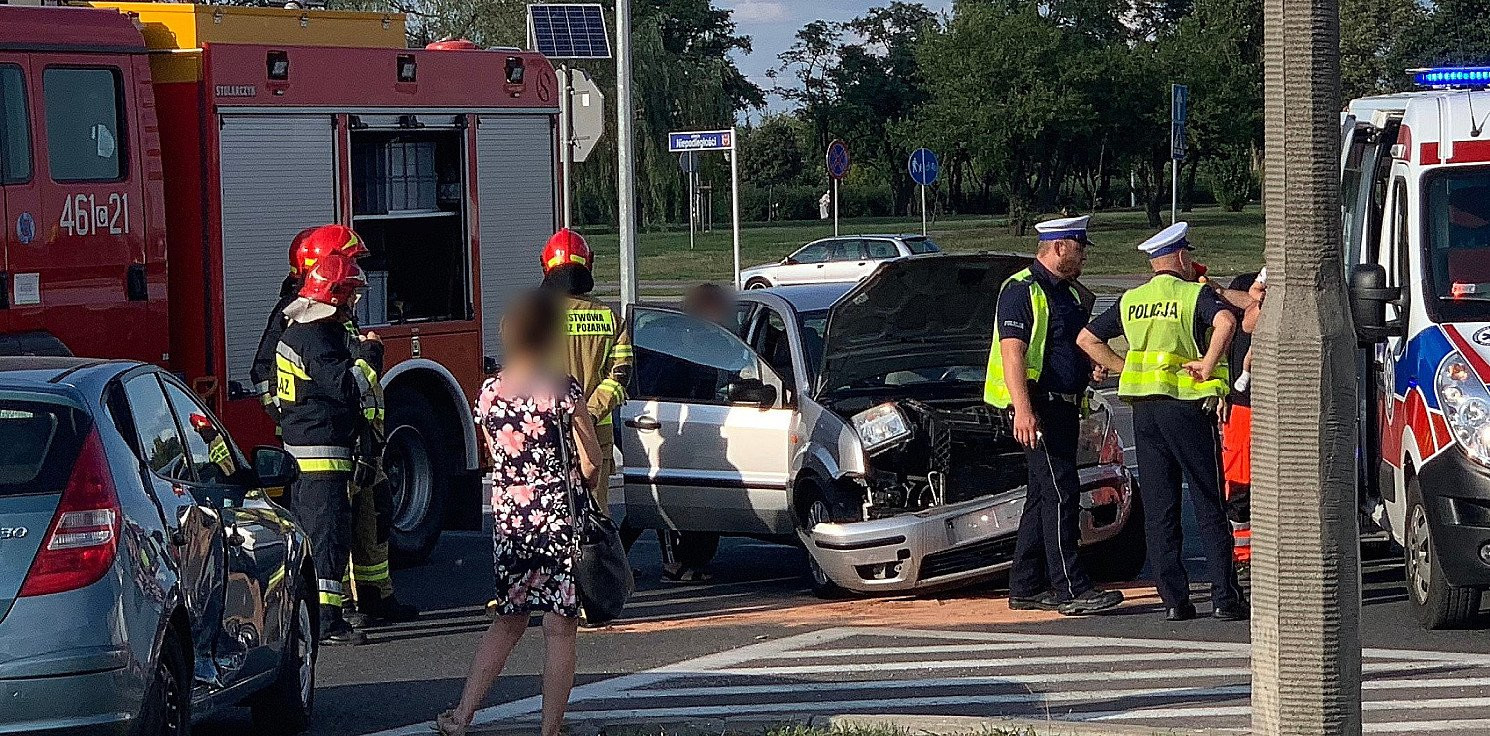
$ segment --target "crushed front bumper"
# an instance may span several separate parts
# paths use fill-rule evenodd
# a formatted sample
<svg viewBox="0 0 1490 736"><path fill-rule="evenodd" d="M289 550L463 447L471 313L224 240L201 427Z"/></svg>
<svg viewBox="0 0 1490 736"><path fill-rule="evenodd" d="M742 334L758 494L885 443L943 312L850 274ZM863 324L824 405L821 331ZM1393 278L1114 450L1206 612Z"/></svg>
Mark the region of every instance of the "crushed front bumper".
<svg viewBox="0 0 1490 736"><path fill-rule="evenodd" d="M892 517L858 522L817 524L810 532L799 533L809 553L834 583L848 590L863 593L889 593L946 588L972 583L1007 571L1012 564L1017 529L1024 506L1025 489L1021 487L1004 493ZM1130 518L1132 484L1126 470L1118 465L1105 465L1082 469L1082 544L1102 543L1118 534Z"/></svg>

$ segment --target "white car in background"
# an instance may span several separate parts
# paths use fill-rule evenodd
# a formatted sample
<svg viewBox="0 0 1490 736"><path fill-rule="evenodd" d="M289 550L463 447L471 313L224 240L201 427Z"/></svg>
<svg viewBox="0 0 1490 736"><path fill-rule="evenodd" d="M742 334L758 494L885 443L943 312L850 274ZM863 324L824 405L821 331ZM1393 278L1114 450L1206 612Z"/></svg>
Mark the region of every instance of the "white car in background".
<svg viewBox="0 0 1490 736"><path fill-rule="evenodd" d="M938 246L928 237L917 235L855 235L826 238L807 244L778 263L761 265L741 270L740 282L744 289L757 289L778 286L815 283L856 282L870 275L881 262L905 256L940 252Z"/></svg>

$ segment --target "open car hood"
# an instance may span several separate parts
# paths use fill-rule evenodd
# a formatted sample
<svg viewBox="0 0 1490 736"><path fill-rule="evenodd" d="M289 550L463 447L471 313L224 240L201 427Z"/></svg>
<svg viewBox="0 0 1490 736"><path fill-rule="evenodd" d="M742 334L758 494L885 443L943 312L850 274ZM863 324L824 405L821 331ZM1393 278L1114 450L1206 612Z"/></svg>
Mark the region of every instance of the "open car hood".
<svg viewBox="0 0 1490 736"><path fill-rule="evenodd" d="M985 366L992 338L999 287L1008 277L1029 265L1033 257L1026 255L985 253L963 255L929 254L887 261L832 306L825 334L822 366L814 393L820 395L852 387L869 388L886 383L883 379L893 373L949 366Z"/></svg>

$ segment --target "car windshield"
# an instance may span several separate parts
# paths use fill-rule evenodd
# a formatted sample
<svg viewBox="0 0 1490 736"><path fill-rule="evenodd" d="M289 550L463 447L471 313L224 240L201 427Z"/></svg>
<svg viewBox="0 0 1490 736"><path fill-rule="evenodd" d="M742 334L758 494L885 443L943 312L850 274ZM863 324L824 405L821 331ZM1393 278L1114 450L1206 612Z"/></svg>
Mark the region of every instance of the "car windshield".
<svg viewBox="0 0 1490 736"><path fill-rule="evenodd" d="M937 253L941 250L937 244L929 238L923 237L918 238L906 238L904 241L912 254L916 254Z"/></svg>
<svg viewBox="0 0 1490 736"><path fill-rule="evenodd" d="M0 443L0 497L18 495L56 493L62 491L69 479L90 423L86 414L78 409L59 403L0 395L0 436L6 439Z"/></svg>
<svg viewBox="0 0 1490 736"><path fill-rule="evenodd" d="M1490 320L1490 271L1490 168L1440 173L1429 178L1425 184L1424 224L1429 252L1431 288L1446 321Z"/></svg>

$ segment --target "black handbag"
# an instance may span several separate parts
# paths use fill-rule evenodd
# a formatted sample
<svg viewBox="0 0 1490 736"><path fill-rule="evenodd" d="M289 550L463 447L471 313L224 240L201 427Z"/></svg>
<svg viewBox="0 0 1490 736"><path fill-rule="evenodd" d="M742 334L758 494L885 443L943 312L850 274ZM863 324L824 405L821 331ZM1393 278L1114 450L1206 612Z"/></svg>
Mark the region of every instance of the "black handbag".
<svg viewBox="0 0 1490 736"><path fill-rule="evenodd" d="M579 604L588 625L601 625L619 618L635 587L632 569L616 523L595 502L593 494L580 492L576 484L569 483L569 504L572 524L576 540L573 569ZM567 477L571 470L576 470L570 447L572 439L571 417L564 415L561 420L561 442L562 461Z"/></svg>

